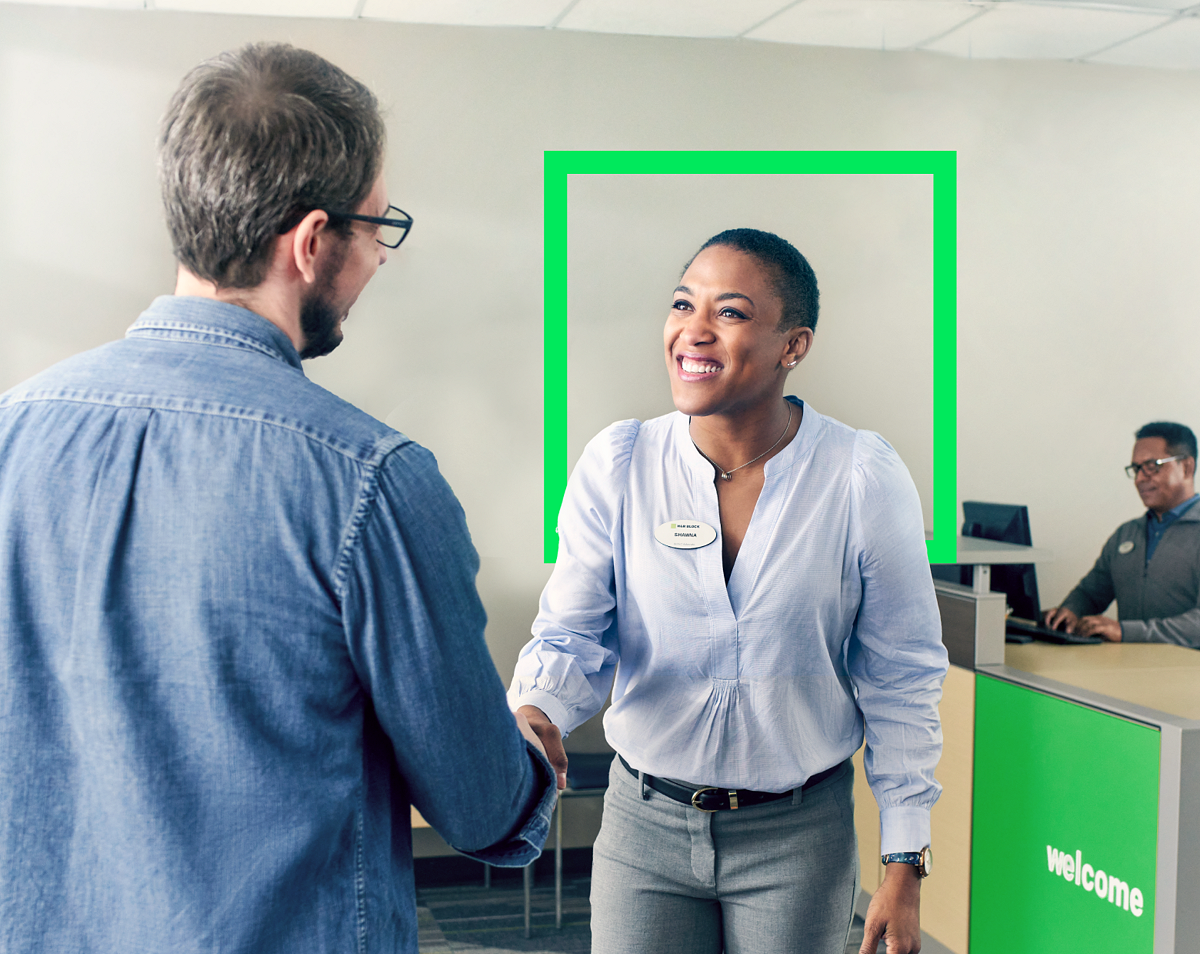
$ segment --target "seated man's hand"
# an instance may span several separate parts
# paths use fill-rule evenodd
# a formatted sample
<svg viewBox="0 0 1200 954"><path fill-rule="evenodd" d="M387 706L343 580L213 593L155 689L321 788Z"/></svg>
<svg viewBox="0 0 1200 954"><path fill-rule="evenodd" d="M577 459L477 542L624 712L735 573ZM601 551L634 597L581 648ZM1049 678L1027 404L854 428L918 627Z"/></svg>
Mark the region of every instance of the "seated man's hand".
<svg viewBox="0 0 1200 954"><path fill-rule="evenodd" d="M559 790L565 789L568 761L562 741L561 732L548 718L541 709L530 705L520 707L514 715L523 734L532 741L547 758L557 775L557 786ZM528 733L532 733L532 739Z"/></svg>
<svg viewBox="0 0 1200 954"><path fill-rule="evenodd" d="M1085 616L1080 619L1074 631L1080 635L1091 636L1099 636L1110 642L1120 642L1122 638L1120 623L1106 616L1099 615L1095 616Z"/></svg>
<svg viewBox="0 0 1200 954"><path fill-rule="evenodd" d="M1043 612L1043 622L1050 629L1061 629L1068 633L1074 633L1079 623L1079 617L1069 609L1062 607L1054 607Z"/></svg>

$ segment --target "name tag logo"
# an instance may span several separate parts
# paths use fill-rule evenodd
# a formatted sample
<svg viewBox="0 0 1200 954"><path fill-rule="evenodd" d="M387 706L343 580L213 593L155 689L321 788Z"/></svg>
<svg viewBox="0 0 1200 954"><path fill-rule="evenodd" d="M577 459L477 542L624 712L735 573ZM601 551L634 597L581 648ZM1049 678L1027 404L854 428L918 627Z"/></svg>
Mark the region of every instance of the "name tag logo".
<svg viewBox="0 0 1200 954"><path fill-rule="evenodd" d="M660 525L654 531L656 540L666 546L678 549L694 549L706 546L716 540L717 532L712 526L693 520L677 520Z"/></svg>
<svg viewBox="0 0 1200 954"><path fill-rule="evenodd" d="M1124 541L1117 548L1119 554L1124 555L1132 552L1135 546L1134 541Z"/></svg>

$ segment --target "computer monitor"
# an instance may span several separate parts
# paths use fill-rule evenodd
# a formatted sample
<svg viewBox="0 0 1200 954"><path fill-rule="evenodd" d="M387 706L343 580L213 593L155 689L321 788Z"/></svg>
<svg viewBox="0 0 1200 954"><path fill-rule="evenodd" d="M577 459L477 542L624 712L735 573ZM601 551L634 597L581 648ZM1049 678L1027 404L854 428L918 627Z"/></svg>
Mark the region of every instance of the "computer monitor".
<svg viewBox="0 0 1200 954"><path fill-rule="evenodd" d="M963 501L964 520L962 535L1027 546L1032 544L1027 506L971 501ZM1005 593L1012 616L1037 621L1041 615L1034 564L996 564L991 566L991 591ZM971 566L934 567L935 578L971 585L973 571Z"/></svg>

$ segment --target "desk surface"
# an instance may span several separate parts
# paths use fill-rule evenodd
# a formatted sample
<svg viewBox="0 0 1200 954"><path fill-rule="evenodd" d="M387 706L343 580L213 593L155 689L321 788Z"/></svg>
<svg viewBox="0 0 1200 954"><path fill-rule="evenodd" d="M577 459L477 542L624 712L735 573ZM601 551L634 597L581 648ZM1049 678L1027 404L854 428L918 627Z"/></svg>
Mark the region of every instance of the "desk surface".
<svg viewBox="0 0 1200 954"><path fill-rule="evenodd" d="M1064 646L1036 642L1024 645L1006 645L1005 664L1016 669L1186 719L1200 719L1200 651L1165 644L1113 643L1091 646Z"/></svg>
<svg viewBox="0 0 1200 954"><path fill-rule="evenodd" d="M1053 561L1053 553L1049 550L1006 543L979 538L960 536L957 541L957 562L964 565L991 564L1021 564Z"/></svg>

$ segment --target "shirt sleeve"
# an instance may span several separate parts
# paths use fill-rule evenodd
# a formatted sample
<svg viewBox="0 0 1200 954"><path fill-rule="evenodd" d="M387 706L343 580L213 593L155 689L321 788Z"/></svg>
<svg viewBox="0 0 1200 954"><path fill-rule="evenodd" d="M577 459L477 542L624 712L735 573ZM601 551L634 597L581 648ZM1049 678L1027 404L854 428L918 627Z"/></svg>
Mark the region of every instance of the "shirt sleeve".
<svg viewBox="0 0 1200 954"><path fill-rule="evenodd" d="M1106 542L1093 567L1062 602L1061 606L1080 616L1102 614L1116 597L1110 567L1112 556L1118 544L1119 529Z"/></svg>
<svg viewBox="0 0 1200 954"><path fill-rule="evenodd" d="M486 617L474 583L479 565L462 509L427 450L411 442L394 449L375 470L374 485L366 487L338 575L342 593L343 619L352 662L373 704L378 721L391 740L399 772L407 784L412 803L448 843L464 853L496 865L521 866L537 857L547 835L556 792L555 775L548 762L522 737L504 700L504 689L484 640Z"/></svg>
<svg viewBox="0 0 1200 954"><path fill-rule="evenodd" d="M941 640L940 619L928 561L919 496L903 463L889 444L876 434L860 431L856 442L853 478L852 540L856 538L861 588L860 606L847 649L847 662L865 724L865 766L867 778L881 811L881 852L917 851L930 843L930 810L942 790L933 773L941 754L942 739L938 707L949 657Z"/></svg>
<svg viewBox="0 0 1200 954"><path fill-rule="evenodd" d="M1145 620L1124 620L1120 622L1123 642L1160 643L1172 644L1200 650L1200 607L1175 616Z"/></svg>
<svg viewBox="0 0 1200 954"><path fill-rule="evenodd" d="M540 708L565 736L600 710L610 690L618 658L614 556L614 536L627 483L632 451L640 424L635 420L613 424L590 441L570 477L558 520L559 548L555 569L541 596L539 612L532 628L533 638L521 651L507 695L512 710L528 704Z"/></svg>

